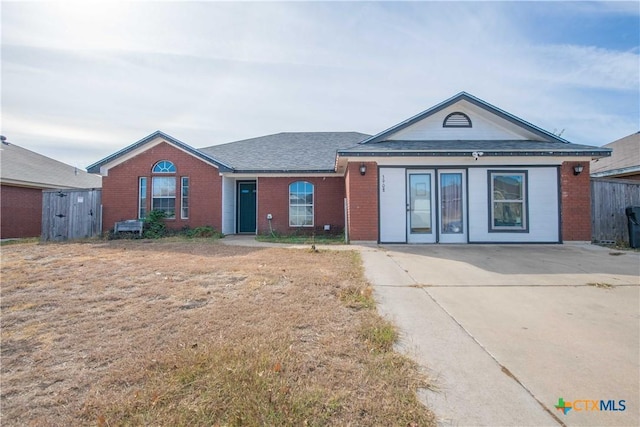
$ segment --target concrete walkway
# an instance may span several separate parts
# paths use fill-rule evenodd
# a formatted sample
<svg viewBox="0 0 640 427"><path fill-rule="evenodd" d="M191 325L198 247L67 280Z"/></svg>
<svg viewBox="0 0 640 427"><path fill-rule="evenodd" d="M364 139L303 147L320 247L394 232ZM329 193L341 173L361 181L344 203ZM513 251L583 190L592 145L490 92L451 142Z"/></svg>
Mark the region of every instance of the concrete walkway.
<svg viewBox="0 0 640 427"><path fill-rule="evenodd" d="M254 235L228 235L218 241L222 244L230 246L264 247L272 247L294 249L310 249L312 244L297 244L279 243L263 242L257 241ZM368 247L364 246L339 244L329 245L316 244L315 247L319 250L368 250L366 249L375 250L377 246L373 244Z"/></svg>
<svg viewBox="0 0 640 427"><path fill-rule="evenodd" d="M638 425L639 296L640 254L632 252L619 253L591 245L576 246L562 245L418 246L391 245L362 252L367 279L373 284L380 311L397 325L401 332L401 349L425 367L437 388L421 392L421 399L435 412L442 426L479 426ZM626 400L627 409L621 412L571 411L565 415L553 407L561 396L567 401L582 399Z"/></svg>

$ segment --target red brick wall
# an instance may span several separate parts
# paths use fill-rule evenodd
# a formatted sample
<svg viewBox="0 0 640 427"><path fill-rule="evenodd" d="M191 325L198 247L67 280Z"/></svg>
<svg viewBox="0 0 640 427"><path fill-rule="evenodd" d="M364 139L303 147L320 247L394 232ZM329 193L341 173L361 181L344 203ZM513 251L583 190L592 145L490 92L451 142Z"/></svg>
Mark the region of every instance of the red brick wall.
<svg viewBox="0 0 640 427"><path fill-rule="evenodd" d="M374 162L365 162L367 169L365 176L360 175L359 169L361 162L349 162L347 167L346 178L346 192L348 200L348 207L349 235L350 240L378 241L378 175L377 164Z"/></svg>
<svg viewBox="0 0 640 427"><path fill-rule="evenodd" d="M173 229L180 229L186 225L193 227L208 225L221 230L221 179L218 169L189 154L182 151L169 144L163 142L128 160L110 169L107 176L103 177L102 195L103 211L103 231L112 230L115 222L124 220L138 218L138 189L140 177L148 177L147 194L147 210L151 209L152 176L173 176L173 174L151 174L152 167L160 160L170 160L176 167L176 218L166 220L167 227ZM190 192L189 197L189 219L180 219L180 177L189 177Z"/></svg>
<svg viewBox="0 0 640 427"><path fill-rule="evenodd" d="M563 241L591 241L591 202L590 181L589 162L563 162L561 167L562 213L562 237ZM574 176L573 167L578 164L582 164L584 168L580 175Z"/></svg>
<svg viewBox="0 0 640 427"><path fill-rule="evenodd" d="M0 191L1 197L0 204L1 208L0 215L0 238L10 238L39 237L41 233L42 209L42 189L18 187L2 185Z"/></svg>
<svg viewBox="0 0 640 427"><path fill-rule="evenodd" d="M272 226L277 233L286 234L306 230L310 232L314 230L318 233L324 233L323 228L325 224L331 225L331 233L343 231L344 225L344 208L345 186L343 177L307 177L303 178L283 177L260 177L258 181L257 192L258 216L257 221L258 233L262 234L270 232L267 214L273 215ZM314 185L314 228L289 227L289 185L297 181L305 181Z"/></svg>

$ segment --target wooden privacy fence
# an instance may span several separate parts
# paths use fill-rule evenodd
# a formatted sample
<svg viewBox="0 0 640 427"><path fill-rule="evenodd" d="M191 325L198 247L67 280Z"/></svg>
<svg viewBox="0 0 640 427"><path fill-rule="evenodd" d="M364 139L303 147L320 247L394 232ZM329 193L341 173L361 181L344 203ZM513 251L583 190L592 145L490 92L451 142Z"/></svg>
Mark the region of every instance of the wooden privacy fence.
<svg viewBox="0 0 640 427"><path fill-rule="evenodd" d="M101 233L101 189L63 189L61 190L43 190L42 228L41 241L60 241L93 237Z"/></svg>
<svg viewBox="0 0 640 427"><path fill-rule="evenodd" d="M631 206L640 206L640 181L623 180L619 179L591 178L592 228L592 240L597 243L629 243L629 239L627 219L624 208Z"/></svg>

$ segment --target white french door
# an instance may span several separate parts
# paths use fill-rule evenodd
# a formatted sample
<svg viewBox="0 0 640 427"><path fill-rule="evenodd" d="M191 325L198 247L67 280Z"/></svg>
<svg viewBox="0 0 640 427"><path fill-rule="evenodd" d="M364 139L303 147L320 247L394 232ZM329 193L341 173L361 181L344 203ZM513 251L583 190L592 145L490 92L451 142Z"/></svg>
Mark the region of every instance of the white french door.
<svg viewBox="0 0 640 427"><path fill-rule="evenodd" d="M435 174L434 170L407 170L407 183L406 187L407 193L406 205L407 213L407 243L436 243L435 195L434 189L435 181Z"/></svg>
<svg viewBox="0 0 640 427"><path fill-rule="evenodd" d="M467 241L466 185L466 179L465 170L438 170L438 200L439 236L438 241L441 243L466 243Z"/></svg>
<svg viewBox="0 0 640 427"><path fill-rule="evenodd" d="M381 243L464 243L468 242L466 169L408 169L400 167L384 167L379 169L379 225Z"/></svg>

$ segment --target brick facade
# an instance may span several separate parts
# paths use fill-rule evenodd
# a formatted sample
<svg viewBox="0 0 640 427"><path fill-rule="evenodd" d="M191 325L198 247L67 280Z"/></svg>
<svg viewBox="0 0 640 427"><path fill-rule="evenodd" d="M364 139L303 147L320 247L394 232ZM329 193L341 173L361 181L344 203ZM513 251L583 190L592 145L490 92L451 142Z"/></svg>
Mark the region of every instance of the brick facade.
<svg viewBox="0 0 640 427"><path fill-rule="evenodd" d="M348 209L349 239L353 241L378 241L378 172L377 163L373 162L364 162L366 168L366 173L363 177L359 171L361 162L349 162L347 168L345 180L346 192L346 196L348 200Z"/></svg>
<svg viewBox="0 0 640 427"><path fill-rule="evenodd" d="M42 199L43 201L42 189L38 188L31 188L2 185L0 191L1 197L0 204L1 208L0 217L0 238L15 238L38 237L41 235L42 214Z"/></svg>
<svg viewBox="0 0 640 427"><path fill-rule="evenodd" d="M344 228L344 208L345 186L343 177L308 177L304 178L284 177L272 178L262 177L258 179L257 192L257 226L259 234L270 233L269 222L267 218L267 213L272 215L271 225L274 231L283 234L290 234L295 232L308 233L314 231L318 233L324 233L323 226L327 224L331 226L331 234L340 233ZM297 181L305 181L314 185L314 227L289 227L289 185Z"/></svg>
<svg viewBox="0 0 640 427"><path fill-rule="evenodd" d="M209 225L221 231L221 178L217 168L167 143L163 142L110 169L107 176L103 177L103 191L102 195L103 211L103 232L113 229L115 222L138 218L139 189L139 177L148 177L147 196L147 210L151 209L152 176L176 176L176 219L166 219L167 228L180 229L185 226L194 227ZM180 219L180 177L189 177L189 219ZM154 165L161 160L169 160L176 166L176 174L155 174L151 172Z"/></svg>
<svg viewBox="0 0 640 427"><path fill-rule="evenodd" d="M591 200L589 162L563 162L561 169L561 189L562 193L561 202L561 219L562 241L591 241ZM584 168L580 175L574 175L573 167L578 164L582 164Z"/></svg>
<svg viewBox="0 0 640 427"><path fill-rule="evenodd" d="M324 233L323 225L330 225L332 234L342 231L344 227L344 198L348 198L348 215L349 237L351 241L378 241L378 168L376 162L363 162L367 169L365 176L359 173L360 161L348 162L345 177L261 177L257 179L257 231L262 234L271 232L267 214L274 216L271 222L272 229L280 234L303 233ZM140 177L148 177L147 200L147 210L151 209L152 167L159 160L169 160L176 166L177 172L171 175L176 176L176 219L166 220L168 228L179 229L185 226L193 227L210 225L221 231L222 199L222 179L217 168L167 143L163 142L108 170L108 176L103 177L103 231L111 230L116 221L136 218L138 214L138 186ZM590 190L589 163L583 161L584 171L579 175L573 175L573 167L579 162L564 162L561 167L561 229L563 241L591 241ZM289 185L296 181L306 181L314 184L314 227L289 227ZM190 211L188 219L180 219L180 178L185 176L190 178ZM42 193L38 190L39 205L30 210L38 213L37 228L33 235L39 235ZM3 214L2 228L3 238L6 232L5 219ZM3 191L3 211L8 202Z"/></svg>

